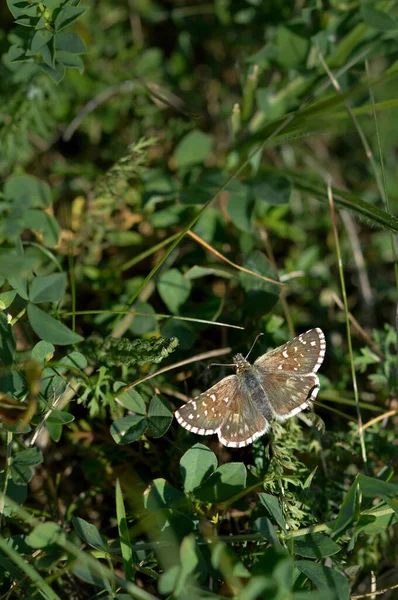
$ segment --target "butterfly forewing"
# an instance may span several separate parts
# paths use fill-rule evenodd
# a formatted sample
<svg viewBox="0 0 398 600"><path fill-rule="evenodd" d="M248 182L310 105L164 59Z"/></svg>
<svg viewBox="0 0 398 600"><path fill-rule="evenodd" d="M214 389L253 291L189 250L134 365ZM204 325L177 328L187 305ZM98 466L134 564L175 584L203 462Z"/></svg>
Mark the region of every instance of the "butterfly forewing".
<svg viewBox="0 0 398 600"><path fill-rule="evenodd" d="M318 370L324 359L326 348L325 336L320 328L315 328L301 334L285 344L261 356L254 362L254 366L260 369L291 372L298 374L314 373Z"/></svg>
<svg viewBox="0 0 398 600"><path fill-rule="evenodd" d="M191 400L181 407L175 414L178 421L182 426L191 431L200 435L209 435L215 433L221 425L226 416L227 407L231 402L238 389L238 377L234 375L226 377L202 394Z"/></svg>

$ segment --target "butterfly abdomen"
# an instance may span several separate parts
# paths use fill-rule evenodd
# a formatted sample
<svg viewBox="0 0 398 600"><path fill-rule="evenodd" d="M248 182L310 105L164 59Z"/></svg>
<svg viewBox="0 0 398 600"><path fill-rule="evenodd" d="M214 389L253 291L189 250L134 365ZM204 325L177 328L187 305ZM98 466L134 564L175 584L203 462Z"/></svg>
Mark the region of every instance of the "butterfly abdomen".
<svg viewBox="0 0 398 600"><path fill-rule="evenodd" d="M273 416L268 399L267 395L263 387L252 366L250 369L246 369L238 375L245 392L245 394L258 411L269 421L273 420Z"/></svg>

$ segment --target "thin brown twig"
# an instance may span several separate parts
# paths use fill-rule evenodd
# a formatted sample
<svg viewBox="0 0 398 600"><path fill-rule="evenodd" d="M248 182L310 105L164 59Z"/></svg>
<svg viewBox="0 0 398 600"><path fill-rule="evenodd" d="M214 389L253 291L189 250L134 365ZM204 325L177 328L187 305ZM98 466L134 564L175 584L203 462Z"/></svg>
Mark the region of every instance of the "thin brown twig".
<svg viewBox="0 0 398 600"><path fill-rule="evenodd" d="M163 394L169 395L183 401L184 402L188 402L190 399L190 397L175 390L170 388L159 386L159 392Z"/></svg>
<svg viewBox="0 0 398 600"><path fill-rule="evenodd" d="M204 240L199 236L191 231L188 231L188 235L193 239L204 247L210 252L233 267L241 271L245 272L263 280L280 286L285 285L281 282L268 278L248 269L237 264L227 258L210 245Z"/></svg>
<svg viewBox="0 0 398 600"><path fill-rule="evenodd" d="M341 217L349 236L351 245L358 274L359 286L366 306L371 310L374 306L374 300L368 274L366 269L366 265L359 238L356 224L349 211L343 210L341 213Z"/></svg>
<svg viewBox="0 0 398 600"><path fill-rule="evenodd" d="M379 595L384 594L394 589L398 589L398 583L390 587L375 591L371 591L367 593L358 595L355 595L351 596L351 600L358 600L364 598L370 597L374 595Z"/></svg>
<svg viewBox="0 0 398 600"><path fill-rule="evenodd" d="M201 360L206 360L206 359L224 355L230 353L232 349L230 347L226 347L218 350L208 351L178 362L163 368L155 372L137 380L131 384L127 385L121 390L123 393L142 383L151 379L162 373L184 366L193 362L197 362Z"/></svg>
<svg viewBox="0 0 398 600"><path fill-rule="evenodd" d="M393 416L398 412L396 409L394 409L373 418L364 425L362 426L362 430L366 429L375 423L388 417ZM356 433L357 436L359 433L359 428Z"/></svg>
<svg viewBox="0 0 398 600"><path fill-rule="evenodd" d="M267 254L268 258L276 272L278 273L278 268L273 251L271 244L270 245L268 234L264 227L260 227L259 230L260 236L264 244ZM295 331L293 322L291 316L285 293L287 288L283 288L281 292L280 298L282 306L284 312L290 335L293 337L295 336Z"/></svg>

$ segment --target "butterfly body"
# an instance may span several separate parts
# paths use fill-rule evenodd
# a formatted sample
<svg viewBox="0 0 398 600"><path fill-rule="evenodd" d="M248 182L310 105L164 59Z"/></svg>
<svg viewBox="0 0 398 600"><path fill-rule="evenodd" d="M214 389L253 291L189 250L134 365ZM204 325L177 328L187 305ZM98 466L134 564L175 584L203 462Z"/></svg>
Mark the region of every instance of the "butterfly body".
<svg viewBox="0 0 398 600"><path fill-rule="evenodd" d="M263 385L261 374L258 370L255 365L252 365L239 354L234 357L234 362L237 367L236 375L237 379L237 384L239 387L242 395L249 397L259 412L269 421L273 420L273 415L266 391Z"/></svg>
<svg viewBox="0 0 398 600"><path fill-rule="evenodd" d="M319 391L319 381L316 373L323 361L326 349L325 337L321 329L317 328L308 331L287 343L259 357L252 366L240 353L233 358L236 374L226 377L209 389L180 408L175 414L179 423L191 432L203 435L217 433L222 444L231 447L244 447L268 432L272 421L284 421L310 406Z"/></svg>

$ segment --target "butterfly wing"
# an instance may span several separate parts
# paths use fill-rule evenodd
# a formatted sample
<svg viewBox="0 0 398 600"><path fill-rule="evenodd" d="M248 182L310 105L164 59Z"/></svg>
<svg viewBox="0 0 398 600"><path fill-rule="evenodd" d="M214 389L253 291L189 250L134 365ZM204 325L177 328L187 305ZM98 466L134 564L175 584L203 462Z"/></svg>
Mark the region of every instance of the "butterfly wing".
<svg viewBox="0 0 398 600"><path fill-rule="evenodd" d="M265 417L261 414L253 403L249 395L238 385L231 402L228 406L227 413L217 433L221 443L228 447L240 448L250 444L255 440L265 434L269 429L269 424Z"/></svg>
<svg viewBox="0 0 398 600"><path fill-rule="evenodd" d="M175 416L178 422L186 429L196 434L203 435L208 435L216 433L226 416L226 410L235 395L238 385L238 378L235 374L224 378L205 392L188 402L175 412Z"/></svg>
<svg viewBox="0 0 398 600"><path fill-rule="evenodd" d="M239 377L234 374L223 379L208 390L181 407L175 414L179 423L191 432L201 435L208 435L217 433L221 443L229 447L243 447L251 443L260 436L264 435L270 427L264 416L260 414L241 385Z"/></svg>
<svg viewBox="0 0 398 600"><path fill-rule="evenodd" d="M326 347L325 336L320 328L315 328L301 334L292 340L258 358L254 364L257 375L266 391L271 408L277 420L283 421L311 406L311 402L315 399L319 390L319 380L316 374L325 357Z"/></svg>
<svg viewBox="0 0 398 600"><path fill-rule="evenodd" d="M320 328L315 328L301 334L285 344L261 356L254 362L254 366L261 370L263 369L275 371L290 372L297 374L305 374L317 372L323 361L326 350L326 343L324 334Z"/></svg>
<svg viewBox="0 0 398 600"><path fill-rule="evenodd" d="M311 402L314 401L319 390L319 379L315 373L299 374L286 372L270 371L263 369L257 370L257 374L267 394L268 402L275 419L279 421L284 421L311 406Z"/></svg>

